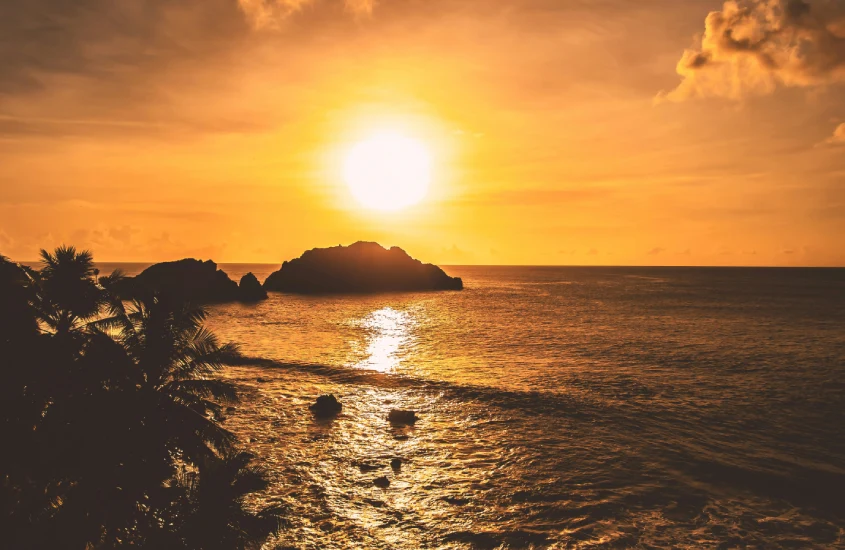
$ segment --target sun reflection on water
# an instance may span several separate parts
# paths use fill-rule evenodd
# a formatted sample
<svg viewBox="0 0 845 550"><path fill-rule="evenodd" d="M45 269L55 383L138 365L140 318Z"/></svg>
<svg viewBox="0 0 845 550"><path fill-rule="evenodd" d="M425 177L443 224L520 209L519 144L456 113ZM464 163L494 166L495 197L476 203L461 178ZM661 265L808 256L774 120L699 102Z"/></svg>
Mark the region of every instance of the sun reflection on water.
<svg viewBox="0 0 845 550"><path fill-rule="evenodd" d="M402 362L402 350L410 344L413 338L414 317L406 311L398 310L388 307L384 307L371 313L355 324L364 329L366 341L366 357L356 363L355 367L385 372L394 372Z"/></svg>

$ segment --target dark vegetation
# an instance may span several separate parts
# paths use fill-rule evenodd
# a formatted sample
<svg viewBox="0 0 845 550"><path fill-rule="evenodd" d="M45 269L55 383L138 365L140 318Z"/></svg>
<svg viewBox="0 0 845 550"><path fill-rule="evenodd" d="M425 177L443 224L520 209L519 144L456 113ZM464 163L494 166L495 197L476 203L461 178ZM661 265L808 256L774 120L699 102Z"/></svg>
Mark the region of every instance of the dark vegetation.
<svg viewBox="0 0 845 550"><path fill-rule="evenodd" d="M63 246L50 253L43 251L40 270L18 265L0 256L0 352L3 377L0 395L0 547L20 549L102 549L125 548L182 549L257 549L281 525L279 509L251 510L245 504L245 497L267 486L262 471L252 465L252 456L237 449L234 436L221 425L223 408L238 398L232 386L214 376L221 367L239 359L235 346L221 343L203 325L205 311L184 301L183 296L145 285L127 285L119 273L99 278L90 253ZM202 265L195 268L217 273L216 267ZM113 290L121 288L120 300Z"/></svg>
<svg viewBox="0 0 845 550"><path fill-rule="evenodd" d="M448 276L443 270L433 264L425 264L411 257L398 246L387 249L374 242L358 242L346 247L340 246L306 251L300 258L284 262L280 270L271 274L264 283L264 289L271 291L311 294L328 293L367 293L397 291L460 290L464 287L461 278Z"/></svg>

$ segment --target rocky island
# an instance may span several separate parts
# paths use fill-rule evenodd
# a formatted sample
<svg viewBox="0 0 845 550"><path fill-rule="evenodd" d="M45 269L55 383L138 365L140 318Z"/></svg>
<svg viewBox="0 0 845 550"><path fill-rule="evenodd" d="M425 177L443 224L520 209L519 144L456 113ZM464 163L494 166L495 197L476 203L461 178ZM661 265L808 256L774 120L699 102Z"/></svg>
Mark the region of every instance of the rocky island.
<svg viewBox="0 0 845 550"><path fill-rule="evenodd" d="M411 257L399 247L385 248L375 242L357 242L352 245L313 249L305 252L299 258L284 262L279 270L271 274L264 283L264 289L270 291L309 294L350 293L369 293L407 291L461 290L463 286L462 279L448 276L441 268L431 264L425 264Z"/></svg>
<svg viewBox="0 0 845 550"><path fill-rule="evenodd" d="M149 267L135 277L129 277L119 280L113 290L122 296L131 296L147 291L151 291L195 303L217 303L237 301L258 301L266 298L266 294L260 286L256 278L250 273L243 277L240 286L234 281L211 260L182 259L177 261L158 263Z"/></svg>

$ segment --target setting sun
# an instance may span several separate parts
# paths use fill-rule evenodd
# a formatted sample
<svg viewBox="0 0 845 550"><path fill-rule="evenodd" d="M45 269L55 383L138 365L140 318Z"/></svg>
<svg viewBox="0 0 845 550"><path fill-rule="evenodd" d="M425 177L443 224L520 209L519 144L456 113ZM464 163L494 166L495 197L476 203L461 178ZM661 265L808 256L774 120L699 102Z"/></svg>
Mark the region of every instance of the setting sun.
<svg viewBox="0 0 845 550"><path fill-rule="evenodd" d="M394 132L382 132L354 145L346 154L343 169L343 177L353 195L364 207L377 210L394 211L413 205L421 201L426 195L431 178L431 157L425 146L419 141Z"/></svg>

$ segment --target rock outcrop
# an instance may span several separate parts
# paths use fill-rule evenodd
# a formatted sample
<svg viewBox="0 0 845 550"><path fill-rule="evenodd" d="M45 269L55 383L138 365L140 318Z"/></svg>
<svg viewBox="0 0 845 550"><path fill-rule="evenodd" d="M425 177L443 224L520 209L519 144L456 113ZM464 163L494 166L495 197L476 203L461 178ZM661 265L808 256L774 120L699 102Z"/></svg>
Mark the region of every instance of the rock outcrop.
<svg viewBox="0 0 845 550"><path fill-rule="evenodd" d="M204 262L196 259L185 259L176 261L154 264L135 277L128 277L118 282L115 289L120 296L138 295L147 292L155 292L167 297L200 304L225 302L239 300L238 284L231 280L226 273L217 268L217 264L210 260Z"/></svg>
<svg viewBox="0 0 845 550"><path fill-rule="evenodd" d="M243 276L240 281L238 286L239 292L239 300L246 302L255 302L267 299L267 293L253 273L250 272Z"/></svg>
<svg viewBox="0 0 845 550"><path fill-rule="evenodd" d="M372 293L398 291L459 290L463 288L462 279L449 276L437 266L423 263L410 257L405 251L397 247L387 249L374 242L358 242L351 245L309 250L300 257L283 263L281 269L270 275L264 284L264 289L270 291L310 294L331 293Z"/></svg>
<svg viewBox="0 0 845 550"><path fill-rule="evenodd" d="M318 419L324 419L331 418L340 413L342 409L342 405L334 395L324 395L318 397L315 403L309 406L309 408Z"/></svg>
<svg viewBox="0 0 845 550"><path fill-rule="evenodd" d="M417 415L414 411L394 409L388 413L388 420L391 424L398 425L414 425L418 419Z"/></svg>
<svg viewBox="0 0 845 550"><path fill-rule="evenodd" d="M257 278L251 272L241 278L240 285L234 281L211 260L203 261L192 259L185 259L176 261L154 264L135 277L124 277L104 285L110 290L125 298L135 297L152 291L169 298L191 302L196 304L217 303L236 301L253 302L266 299L267 295ZM107 282L102 277L101 282Z"/></svg>

